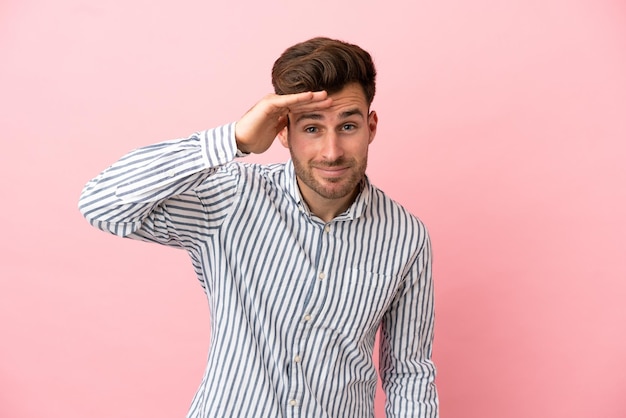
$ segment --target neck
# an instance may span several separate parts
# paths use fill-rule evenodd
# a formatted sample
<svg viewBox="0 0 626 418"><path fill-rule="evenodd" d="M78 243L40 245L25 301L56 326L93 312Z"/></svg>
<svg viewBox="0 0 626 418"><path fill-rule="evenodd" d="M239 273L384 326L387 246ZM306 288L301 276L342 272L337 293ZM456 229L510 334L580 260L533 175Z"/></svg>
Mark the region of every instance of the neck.
<svg viewBox="0 0 626 418"><path fill-rule="evenodd" d="M360 190L357 186L351 193L341 198L326 198L319 195L313 191L301 186L298 178L299 189L302 197L311 212L325 222L329 222L339 215L346 211L354 201Z"/></svg>

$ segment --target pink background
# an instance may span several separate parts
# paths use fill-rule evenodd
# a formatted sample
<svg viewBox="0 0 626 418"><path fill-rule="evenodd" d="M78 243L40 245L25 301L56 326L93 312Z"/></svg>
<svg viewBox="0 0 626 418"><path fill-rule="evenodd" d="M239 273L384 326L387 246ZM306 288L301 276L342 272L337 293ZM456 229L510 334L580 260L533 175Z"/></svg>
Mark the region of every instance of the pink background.
<svg viewBox="0 0 626 418"><path fill-rule="evenodd" d="M271 88L269 75L272 62L288 45L320 34L356 42L372 52L379 69L379 87L374 106L380 116L379 131L371 150L370 177L379 186L422 218L430 228L434 246L437 306L435 353L442 418L552 417L585 418L622 418L626 416L626 242L626 4L619 0L497 0L384 1L345 0L239 2L118 0L100 2L81 0L4 0L0 6L0 93L2 224L0 279L0 417L183 417L203 372L208 344L208 309L185 253L111 237L90 228L75 209L82 185L129 149L235 120ZM277 144L257 161L283 160L287 153ZM377 397L377 417L382 417L382 397Z"/></svg>

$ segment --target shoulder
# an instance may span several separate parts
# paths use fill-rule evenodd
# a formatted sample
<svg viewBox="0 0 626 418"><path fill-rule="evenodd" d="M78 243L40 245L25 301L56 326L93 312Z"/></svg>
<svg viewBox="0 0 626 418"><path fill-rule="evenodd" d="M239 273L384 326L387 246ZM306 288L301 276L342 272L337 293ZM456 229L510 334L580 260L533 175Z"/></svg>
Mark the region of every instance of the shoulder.
<svg viewBox="0 0 626 418"><path fill-rule="evenodd" d="M243 180L255 182L272 183L281 183L284 177L285 163L278 163L264 164L235 161L229 164L231 168L235 170L239 173Z"/></svg>
<svg viewBox="0 0 626 418"><path fill-rule="evenodd" d="M369 215L375 222L379 222L382 226L386 226L388 230L398 234L417 239L420 246L428 239L428 231L423 221L411 212L403 205L389 196L382 190L370 183L369 185L370 195Z"/></svg>
<svg viewBox="0 0 626 418"><path fill-rule="evenodd" d="M369 182L369 188L371 196L371 207L382 216L387 217L401 221L405 221L420 227L424 227L423 222L415 215L399 202L393 199L382 190Z"/></svg>
<svg viewBox="0 0 626 418"><path fill-rule="evenodd" d="M253 193L257 193L261 189L268 191L273 189L277 191L284 188L285 176L285 163L262 164L239 161L233 161L220 167L216 175L231 179L231 181L237 185L240 194Z"/></svg>

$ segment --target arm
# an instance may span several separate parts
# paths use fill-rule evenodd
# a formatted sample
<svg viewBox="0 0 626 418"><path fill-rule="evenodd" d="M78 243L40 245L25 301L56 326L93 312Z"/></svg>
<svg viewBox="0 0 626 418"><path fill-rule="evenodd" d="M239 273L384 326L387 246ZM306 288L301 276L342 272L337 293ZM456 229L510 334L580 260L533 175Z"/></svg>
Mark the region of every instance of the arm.
<svg viewBox="0 0 626 418"><path fill-rule="evenodd" d="M383 387L387 397L386 410L387 417L401 418L438 418L438 397L434 381L436 372L431 358L434 320L434 301L430 242L427 235L424 243L408 271L403 289L383 318L381 330L380 369Z"/></svg>
<svg viewBox="0 0 626 418"><path fill-rule="evenodd" d="M237 153L233 123L193 135L188 138L159 143L140 148L129 153L88 183L83 190L79 203L79 210L93 226L119 236L137 238L182 247L183 237L177 233L178 226L184 223L182 219L194 220L207 226L211 219L204 219L203 203L194 190L211 175L216 176L217 186L232 199L236 191L235 170L217 174L225 164L233 160ZM214 219L220 219L220 214L214 214ZM192 228L187 228L189 234L193 233Z"/></svg>
<svg viewBox="0 0 626 418"><path fill-rule="evenodd" d="M321 109L329 106L332 102L325 92L307 92L291 95L268 95L251 108L237 123L206 131L188 138L151 145L129 153L86 185L80 198L79 209L88 221L95 227L119 236L137 238L182 247L185 242L192 242L200 234L204 234L222 220L228 207L227 201L235 196L237 171L234 165L229 171L224 165L234 159L238 151L261 153L268 149L279 132L286 127L288 113L294 109ZM217 180L206 186L202 198L196 190L211 175ZM205 205L212 203L211 199L219 203L219 210L205 210Z"/></svg>

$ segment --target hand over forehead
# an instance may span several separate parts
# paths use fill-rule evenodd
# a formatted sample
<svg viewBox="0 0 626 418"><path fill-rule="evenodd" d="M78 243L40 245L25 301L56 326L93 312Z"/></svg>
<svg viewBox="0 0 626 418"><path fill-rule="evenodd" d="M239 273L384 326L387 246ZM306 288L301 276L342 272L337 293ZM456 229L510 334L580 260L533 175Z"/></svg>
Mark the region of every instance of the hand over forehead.
<svg viewBox="0 0 626 418"><path fill-rule="evenodd" d="M332 100L328 95L326 91L320 91L316 92L307 92L285 95L276 95L276 105L285 108L290 113L299 113L315 111L329 108L332 104Z"/></svg>

